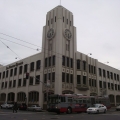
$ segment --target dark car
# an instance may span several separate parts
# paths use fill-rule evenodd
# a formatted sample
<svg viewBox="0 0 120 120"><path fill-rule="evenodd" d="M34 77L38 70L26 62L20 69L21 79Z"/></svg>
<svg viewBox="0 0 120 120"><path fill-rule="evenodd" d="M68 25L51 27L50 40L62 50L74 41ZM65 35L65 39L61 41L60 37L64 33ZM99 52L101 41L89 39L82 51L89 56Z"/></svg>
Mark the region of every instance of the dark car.
<svg viewBox="0 0 120 120"><path fill-rule="evenodd" d="M18 110L27 110L27 105L25 103L22 103L17 105L18 106Z"/></svg>

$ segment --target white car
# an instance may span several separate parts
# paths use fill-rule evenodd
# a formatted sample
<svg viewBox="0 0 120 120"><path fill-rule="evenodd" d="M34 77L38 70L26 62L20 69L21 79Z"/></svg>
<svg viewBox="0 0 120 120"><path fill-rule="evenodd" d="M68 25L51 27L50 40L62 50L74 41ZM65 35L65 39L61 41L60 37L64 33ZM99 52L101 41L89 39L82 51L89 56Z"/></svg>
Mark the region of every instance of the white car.
<svg viewBox="0 0 120 120"><path fill-rule="evenodd" d="M107 109L106 106L105 106L102 104L94 104L93 106L88 108L87 111L88 114L93 113L106 113Z"/></svg>
<svg viewBox="0 0 120 120"><path fill-rule="evenodd" d="M27 108L27 110L34 111L42 111L42 108L38 105L31 105L31 106Z"/></svg>
<svg viewBox="0 0 120 120"><path fill-rule="evenodd" d="M117 111L120 110L120 103L116 108Z"/></svg>
<svg viewBox="0 0 120 120"><path fill-rule="evenodd" d="M13 103L5 103L1 105L1 109L3 108L10 109L8 108L13 108Z"/></svg>

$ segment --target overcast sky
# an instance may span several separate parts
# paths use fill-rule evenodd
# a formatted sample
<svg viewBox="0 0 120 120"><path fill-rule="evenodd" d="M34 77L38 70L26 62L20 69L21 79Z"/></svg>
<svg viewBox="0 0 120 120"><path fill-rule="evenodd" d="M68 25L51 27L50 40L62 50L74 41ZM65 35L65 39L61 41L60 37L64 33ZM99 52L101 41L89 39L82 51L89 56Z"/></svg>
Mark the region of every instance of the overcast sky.
<svg viewBox="0 0 120 120"><path fill-rule="evenodd" d="M85 54L92 53L92 58L98 59L98 61L102 62L106 64L108 64L105 62L109 61L109 65L118 69L120 69L120 13L120 0L61 0L61 5L66 8L73 13L74 17L74 25L77 29L77 51L81 52ZM0 64L6 65L7 64L17 61L16 57L24 58L40 52L41 51L34 50L38 48L39 47L30 45L7 36L3 35L4 34L29 42L36 45L40 46L39 49L42 47L42 31L44 24L45 26L46 18L46 13L52 9L60 4L60 0L0 0ZM5 40L9 40L29 47L31 48L27 48L13 43ZM6 45L11 49L9 49L4 45Z"/></svg>

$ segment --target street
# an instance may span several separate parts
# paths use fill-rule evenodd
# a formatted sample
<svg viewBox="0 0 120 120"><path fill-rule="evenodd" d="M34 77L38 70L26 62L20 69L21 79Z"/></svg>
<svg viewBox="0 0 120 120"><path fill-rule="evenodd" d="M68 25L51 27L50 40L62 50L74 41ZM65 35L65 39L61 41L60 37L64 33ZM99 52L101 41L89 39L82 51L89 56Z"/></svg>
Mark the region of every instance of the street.
<svg viewBox="0 0 120 120"><path fill-rule="evenodd" d="M64 114L66 113L58 115L55 113L51 113L44 111L46 112L38 112L24 111L20 111L20 110L16 113L12 113L12 110L0 109L0 120L49 120L53 119L64 120L80 120L78 119L85 120L89 120L87 119L92 120L115 120L113 119L118 120L120 120L120 111L117 111L113 110L109 111L105 114L94 114L80 113Z"/></svg>

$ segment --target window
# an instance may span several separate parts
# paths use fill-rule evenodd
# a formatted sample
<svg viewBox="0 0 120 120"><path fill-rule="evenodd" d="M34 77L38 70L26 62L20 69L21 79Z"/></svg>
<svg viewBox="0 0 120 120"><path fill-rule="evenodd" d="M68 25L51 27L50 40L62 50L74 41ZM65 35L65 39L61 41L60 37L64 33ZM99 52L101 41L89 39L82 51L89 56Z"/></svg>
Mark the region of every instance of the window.
<svg viewBox="0 0 120 120"><path fill-rule="evenodd" d="M65 73L62 72L62 82L65 82Z"/></svg>
<svg viewBox="0 0 120 120"><path fill-rule="evenodd" d="M87 85L86 84L86 76L83 76L83 84Z"/></svg>
<svg viewBox="0 0 120 120"><path fill-rule="evenodd" d="M29 65L25 64L24 67L24 73L27 73L27 66Z"/></svg>
<svg viewBox="0 0 120 120"><path fill-rule="evenodd" d="M103 83L103 87L106 88L106 82L104 81Z"/></svg>
<svg viewBox="0 0 120 120"><path fill-rule="evenodd" d="M111 89L114 90L114 86L112 82L111 85Z"/></svg>
<svg viewBox="0 0 120 120"><path fill-rule="evenodd" d="M5 83L5 88L7 88L7 80Z"/></svg>
<svg viewBox="0 0 120 120"><path fill-rule="evenodd" d="M9 86L11 89L12 85L12 81L9 81Z"/></svg>
<svg viewBox="0 0 120 120"><path fill-rule="evenodd" d="M73 74L70 74L70 83L73 83Z"/></svg>
<svg viewBox="0 0 120 120"><path fill-rule="evenodd" d="M99 68L99 76L102 76L101 68Z"/></svg>
<svg viewBox="0 0 120 120"><path fill-rule="evenodd" d="M68 23L68 18L67 20L67 25Z"/></svg>
<svg viewBox="0 0 120 120"><path fill-rule="evenodd" d="M49 19L48 21L48 27L49 25Z"/></svg>
<svg viewBox="0 0 120 120"><path fill-rule="evenodd" d="M69 74L66 74L66 82L69 83Z"/></svg>
<svg viewBox="0 0 120 120"><path fill-rule="evenodd" d="M62 65L65 66L65 56L62 56Z"/></svg>
<svg viewBox="0 0 120 120"><path fill-rule="evenodd" d="M118 90L120 90L120 85L118 85Z"/></svg>
<svg viewBox="0 0 120 120"><path fill-rule="evenodd" d="M21 79L19 79L18 82L18 87L22 86L21 85Z"/></svg>
<svg viewBox="0 0 120 120"><path fill-rule="evenodd" d="M26 78L24 78L23 81L23 86L26 86Z"/></svg>
<svg viewBox="0 0 120 120"><path fill-rule="evenodd" d="M56 15L55 17L55 23L56 21Z"/></svg>
<svg viewBox="0 0 120 120"><path fill-rule="evenodd" d="M89 63L89 73L91 73L91 65Z"/></svg>
<svg viewBox="0 0 120 120"><path fill-rule="evenodd" d="M51 57L53 58L52 60L52 64L54 67L55 63L55 56Z"/></svg>
<svg viewBox="0 0 120 120"><path fill-rule="evenodd" d="M13 80L13 87L16 87L16 80Z"/></svg>
<svg viewBox="0 0 120 120"><path fill-rule="evenodd" d="M17 75L17 68L14 68L14 76Z"/></svg>
<svg viewBox="0 0 120 120"><path fill-rule="evenodd" d="M109 76L109 71L107 71L107 78L109 78L110 74Z"/></svg>
<svg viewBox="0 0 120 120"><path fill-rule="evenodd" d="M49 57L49 66L51 66L51 57Z"/></svg>
<svg viewBox="0 0 120 120"><path fill-rule="evenodd" d="M108 83L108 89L110 89L110 83Z"/></svg>
<svg viewBox="0 0 120 120"><path fill-rule="evenodd" d="M92 78L92 85L94 88L94 80Z"/></svg>
<svg viewBox="0 0 120 120"><path fill-rule="evenodd" d="M40 82L40 75L37 75L36 77L35 84L39 84Z"/></svg>
<svg viewBox="0 0 120 120"><path fill-rule="evenodd" d="M40 69L41 61L39 60L37 61L36 62L36 70L39 70Z"/></svg>
<svg viewBox="0 0 120 120"><path fill-rule="evenodd" d="M19 69L19 74L22 74L22 66L20 66Z"/></svg>
<svg viewBox="0 0 120 120"><path fill-rule="evenodd" d="M89 78L89 86L93 86L91 84L91 78Z"/></svg>
<svg viewBox="0 0 120 120"><path fill-rule="evenodd" d="M81 75L77 75L77 84L81 84Z"/></svg>
<svg viewBox="0 0 120 120"><path fill-rule="evenodd" d="M3 73L3 78L5 78L5 70Z"/></svg>
<svg viewBox="0 0 120 120"><path fill-rule="evenodd" d="M117 79L119 82L119 75L117 73Z"/></svg>
<svg viewBox="0 0 120 120"><path fill-rule="evenodd" d="M63 23L64 21L64 16L63 18Z"/></svg>
<svg viewBox="0 0 120 120"><path fill-rule="evenodd" d="M0 80L1 78L1 72L0 74Z"/></svg>
<svg viewBox="0 0 120 120"><path fill-rule="evenodd" d="M47 67L47 58L45 58L45 67Z"/></svg>
<svg viewBox="0 0 120 120"><path fill-rule="evenodd" d="M113 74L114 73L110 72L111 79L113 79Z"/></svg>
<svg viewBox="0 0 120 120"><path fill-rule="evenodd" d="M70 27L71 25L71 20L70 22Z"/></svg>
<svg viewBox="0 0 120 120"><path fill-rule="evenodd" d="M67 67L69 67L69 57L67 57Z"/></svg>
<svg viewBox="0 0 120 120"><path fill-rule="evenodd" d="M77 60L77 69L80 69L80 60Z"/></svg>
<svg viewBox="0 0 120 120"><path fill-rule="evenodd" d="M2 84L1 88L4 88L4 82L2 82Z"/></svg>
<svg viewBox="0 0 120 120"><path fill-rule="evenodd" d="M33 85L33 77L30 77L29 85Z"/></svg>
<svg viewBox="0 0 120 120"><path fill-rule="evenodd" d="M49 73L48 76L48 80L52 81L51 80L51 73Z"/></svg>
<svg viewBox="0 0 120 120"><path fill-rule="evenodd" d="M115 90L117 90L117 84L115 84Z"/></svg>
<svg viewBox="0 0 120 120"><path fill-rule="evenodd" d="M94 65L94 74L96 74L96 67Z"/></svg>
<svg viewBox="0 0 120 120"><path fill-rule="evenodd" d="M44 83L48 82L47 81L47 74L44 74Z"/></svg>
<svg viewBox="0 0 120 120"><path fill-rule="evenodd" d="M53 19L51 19L51 25L53 23Z"/></svg>
<svg viewBox="0 0 120 120"><path fill-rule="evenodd" d="M33 61L30 65L30 71L34 71L34 63Z"/></svg>
<svg viewBox="0 0 120 120"><path fill-rule="evenodd" d="M114 72L114 80L116 80L116 74Z"/></svg>
<svg viewBox="0 0 120 120"><path fill-rule="evenodd" d="M102 81L99 81L99 87L102 88Z"/></svg>
<svg viewBox="0 0 120 120"><path fill-rule="evenodd" d="M105 70L103 68L103 77L106 77Z"/></svg>
<svg viewBox="0 0 120 120"><path fill-rule="evenodd" d="M94 80L94 87L97 87L96 80Z"/></svg>
<svg viewBox="0 0 120 120"><path fill-rule="evenodd" d="M73 68L73 59L71 57L70 62L70 67Z"/></svg>
<svg viewBox="0 0 120 120"><path fill-rule="evenodd" d="M53 72L52 75L52 82L55 82L55 72Z"/></svg>
<svg viewBox="0 0 120 120"><path fill-rule="evenodd" d="M83 61L83 70L86 70L86 61Z"/></svg>
<svg viewBox="0 0 120 120"><path fill-rule="evenodd" d="M93 73L93 66L91 64L91 73Z"/></svg>
<svg viewBox="0 0 120 120"><path fill-rule="evenodd" d="M10 72L10 78L13 74L13 69L11 69Z"/></svg>

